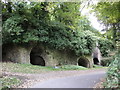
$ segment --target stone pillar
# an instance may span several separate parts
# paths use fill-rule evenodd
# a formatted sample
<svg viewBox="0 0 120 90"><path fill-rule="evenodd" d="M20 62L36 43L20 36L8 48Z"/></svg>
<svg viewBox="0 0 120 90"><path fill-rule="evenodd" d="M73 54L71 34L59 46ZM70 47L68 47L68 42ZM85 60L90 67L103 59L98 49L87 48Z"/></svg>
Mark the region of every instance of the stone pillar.
<svg viewBox="0 0 120 90"><path fill-rule="evenodd" d="M89 68L92 68L94 63L93 62L92 56L90 55L85 55L85 57L89 60L90 64L89 63Z"/></svg>

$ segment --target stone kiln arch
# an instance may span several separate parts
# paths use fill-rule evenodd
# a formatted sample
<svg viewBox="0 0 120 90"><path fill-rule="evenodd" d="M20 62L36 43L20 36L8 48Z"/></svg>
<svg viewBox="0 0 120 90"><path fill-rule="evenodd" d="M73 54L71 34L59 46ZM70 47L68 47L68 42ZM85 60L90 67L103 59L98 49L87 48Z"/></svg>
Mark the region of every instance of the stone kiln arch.
<svg viewBox="0 0 120 90"><path fill-rule="evenodd" d="M34 65L46 66L45 65L45 61L43 57L42 58L43 49L40 47L35 47L31 50L30 55L30 63Z"/></svg>
<svg viewBox="0 0 120 90"><path fill-rule="evenodd" d="M81 66L89 68L90 66L90 61L85 57L80 57L78 60L78 65Z"/></svg>
<svg viewBox="0 0 120 90"><path fill-rule="evenodd" d="M98 66L99 62L98 58L93 58L94 65L95 64L97 64Z"/></svg>

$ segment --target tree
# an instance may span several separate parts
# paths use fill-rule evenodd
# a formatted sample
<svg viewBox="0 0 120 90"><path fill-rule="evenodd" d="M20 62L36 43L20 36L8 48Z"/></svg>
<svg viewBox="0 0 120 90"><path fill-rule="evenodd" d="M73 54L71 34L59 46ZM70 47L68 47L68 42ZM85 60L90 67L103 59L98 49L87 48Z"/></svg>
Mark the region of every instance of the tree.
<svg viewBox="0 0 120 90"><path fill-rule="evenodd" d="M117 34L120 32L120 1L118 2L100 2L95 6L93 7L95 12L96 12L96 15L100 21L104 24L105 24L105 25L107 28L107 30L112 30L113 32L112 31L113 35L114 43L117 41L120 41L119 35L120 35L120 34Z"/></svg>
<svg viewBox="0 0 120 90"><path fill-rule="evenodd" d="M95 43L95 33L92 32L93 29L87 19L80 15L79 9L80 3L73 3L67 2L63 3L57 2L28 2L30 3L24 2L12 2L9 4L11 4L9 8L11 8L10 12L13 12L9 14L9 11L7 7L9 3L7 2L5 3L2 2L3 6L2 12L3 12L3 37L3 44L13 43L18 44L23 44L31 42L40 43L41 43L49 47L54 48L58 50L66 50L68 49L74 51L76 55L89 54L91 54L93 48ZM83 20L82 24L78 22L81 21ZM84 28L80 27L83 26Z"/></svg>
<svg viewBox="0 0 120 90"><path fill-rule="evenodd" d="M81 15L79 11L80 5L82 3L74 2L59 2L59 4L58 2L56 6L55 6L52 14L55 19L56 20L63 23L69 27L73 29L77 28L76 27L77 24L78 26L78 22L81 18L80 19Z"/></svg>

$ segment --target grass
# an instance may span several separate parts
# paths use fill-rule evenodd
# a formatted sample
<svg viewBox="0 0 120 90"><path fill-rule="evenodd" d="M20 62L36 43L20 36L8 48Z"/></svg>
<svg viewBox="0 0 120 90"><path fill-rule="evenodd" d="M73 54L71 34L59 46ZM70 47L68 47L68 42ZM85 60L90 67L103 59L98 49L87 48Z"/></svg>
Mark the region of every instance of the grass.
<svg viewBox="0 0 120 90"><path fill-rule="evenodd" d="M10 63L6 62L8 63L2 63L2 70L7 72L11 72L24 73L42 73L54 70L54 68L50 67L45 67L34 65L28 64L24 64L12 63L8 62Z"/></svg>
<svg viewBox="0 0 120 90"><path fill-rule="evenodd" d="M89 69L81 66L73 65L64 65L60 67L61 69L66 70L84 70Z"/></svg>
<svg viewBox="0 0 120 90"><path fill-rule="evenodd" d="M89 69L81 66L73 65L66 65L60 66L56 68L52 67L47 67L34 65L28 64L22 64L7 62L3 62L5 63L0 63L1 66L2 64L2 70L6 72L10 72L23 73L27 73L25 74L29 73L28 74L36 73L40 74L38 73L44 73L52 71L57 71L72 70L87 70ZM94 65L94 68L91 69L100 68L105 68L107 67L97 66L99 65Z"/></svg>
<svg viewBox="0 0 120 90"><path fill-rule="evenodd" d="M97 65L93 65L94 69L99 68L107 68L109 67Z"/></svg>
<svg viewBox="0 0 120 90"><path fill-rule="evenodd" d="M83 66L71 65L64 65L57 68L51 67L47 67L34 65L28 64L22 64L7 62L8 63L3 62L5 63L0 63L1 66L2 64L2 70L7 72L11 72L24 73L43 73L52 71L56 71L71 70L85 70L89 68L81 67Z"/></svg>
<svg viewBox="0 0 120 90"><path fill-rule="evenodd" d="M7 89L12 87L12 86L20 84L21 81L18 79L14 77L2 76L4 77L0 78L0 84L2 84L2 87L1 85L0 90L7 90Z"/></svg>

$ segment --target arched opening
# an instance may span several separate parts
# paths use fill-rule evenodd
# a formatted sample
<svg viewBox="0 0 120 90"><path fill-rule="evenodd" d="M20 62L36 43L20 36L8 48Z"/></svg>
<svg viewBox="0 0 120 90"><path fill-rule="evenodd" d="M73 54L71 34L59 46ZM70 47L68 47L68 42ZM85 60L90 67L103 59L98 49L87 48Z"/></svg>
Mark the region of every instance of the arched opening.
<svg viewBox="0 0 120 90"><path fill-rule="evenodd" d="M32 65L36 65L45 66L45 61L43 57L41 55L43 51L41 51L43 50L37 47L36 47L32 49L30 55L30 62Z"/></svg>
<svg viewBox="0 0 120 90"><path fill-rule="evenodd" d="M93 58L94 65L95 64L97 64L98 66L99 62L98 58Z"/></svg>
<svg viewBox="0 0 120 90"><path fill-rule="evenodd" d="M84 57L80 57L78 61L78 65L81 66L89 68L90 67L90 63L88 59Z"/></svg>

